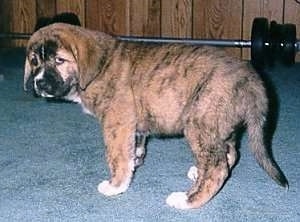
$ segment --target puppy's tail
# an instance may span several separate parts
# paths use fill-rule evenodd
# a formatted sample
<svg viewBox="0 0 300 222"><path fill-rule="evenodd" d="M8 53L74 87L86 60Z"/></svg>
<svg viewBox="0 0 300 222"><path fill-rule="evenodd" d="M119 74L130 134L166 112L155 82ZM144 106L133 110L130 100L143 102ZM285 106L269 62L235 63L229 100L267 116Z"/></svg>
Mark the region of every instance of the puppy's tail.
<svg viewBox="0 0 300 222"><path fill-rule="evenodd" d="M248 113L248 117L246 119L248 135L249 144L252 151L256 159L259 164L268 174L273 180L281 186L288 188L288 182L285 176L276 163L272 157L271 152L266 145L264 137L264 133L265 117L264 113L259 111L255 115L255 109Z"/></svg>

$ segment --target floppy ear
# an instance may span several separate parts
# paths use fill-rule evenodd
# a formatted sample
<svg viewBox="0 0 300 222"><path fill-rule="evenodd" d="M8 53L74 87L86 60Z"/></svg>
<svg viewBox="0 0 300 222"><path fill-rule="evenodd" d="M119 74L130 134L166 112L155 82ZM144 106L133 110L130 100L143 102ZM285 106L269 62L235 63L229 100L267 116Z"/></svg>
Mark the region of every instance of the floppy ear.
<svg viewBox="0 0 300 222"><path fill-rule="evenodd" d="M80 88L83 90L96 78L98 74L100 74L105 64L109 59L114 44L114 40L110 37L106 38L103 33L103 38L92 38L86 39L81 42L84 44L76 44L74 49L72 50L77 61L78 67L78 76Z"/></svg>
<svg viewBox="0 0 300 222"><path fill-rule="evenodd" d="M99 55L100 51L96 46L92 47L91 47L89 43L85 44L81 44L77 45L75 56L77 60L78 68L78 76L80 88L84 90L89 84L90 82L94 80L101 70L101 68L99 62Z"/></svg>
<svg viewBox="0 0 300 222"><path fill-rule="evenodd" d="M24 71L24 84L23 82L24 86L24 90L27 91L27 83L29 79L31 76L32 72L31 67L29 63L28 57L26 56Z"/></svg>

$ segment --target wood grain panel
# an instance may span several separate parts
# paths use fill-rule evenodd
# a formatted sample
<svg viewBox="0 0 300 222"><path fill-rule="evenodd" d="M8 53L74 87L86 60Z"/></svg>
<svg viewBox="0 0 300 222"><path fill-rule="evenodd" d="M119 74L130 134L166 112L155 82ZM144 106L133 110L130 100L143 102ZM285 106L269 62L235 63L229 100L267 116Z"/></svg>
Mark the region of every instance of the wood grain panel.
<svg viewBox="0 0 300 222"><path fill-rule="evenodd" d="M152 36L159 37L161 34L161 23L160 25L161 17L161 1L159 0L130 0L130 24L130 29L129 34L135 36Z"/></svg>
<svg viewBox="0 0 300 222"><path fill-rule="evenodd" d="M161 3L161 35L164 37L177 37L188 38L192 37L192 11L193 1L191 0L162 0Z"/></svg>
<svg viewBox="0 0 300 222"><path fill-rule="evenodd" d="M129 35L129 0L113 0L115 1L107 0L87 0L87 15L86 19L87 23L87 27L88 27L112 34L121 35Z"/></svg>
<svg viewBox="0 0 300 222"><path fill-rule="evenodd" d="M242 10L243 6L242 1L238 0L230 0L226 1L220 0L195 0L193 8L193 38L219 39L240 39L242 31ZM225 49L236 57L240 57L241 51L240 49L229 48Z"/></svg>
<svg viewBox="0 0 300 222"><path fill-rule="evenodd" d="M23 33L21 32L29 33L33 32L33 30L35 25L36 17L36 2L31 0L23 0L21 1L17 0L13 0L8 2L11 4L11 8L13 9L11 13L11 18L9 21L9 30L15 32ZM22 47L26 45L27 41L25 40L12 40L12 46L18 47Z"/></svg>
<svg viewBox="0 0 300 222"><path fill-rule="evenodd" d="M86 0L86 27L95 30L101 30L100 27L100 17L99 8L100 8L99 4L99 0Z"/></svg>
<svg viewBox="0 0 300 222"><path fill-rule="evenodd" d="M0 20L0 33L3 32L11 32L9 22L12 18L12 7L11 0L3 0L1 1L0 2L0 14L2 18ZM8 39L0 39L0 46L1 48L9 46L11 41Z"/></svg>
<svg viewBox="0 0 300 222"><path fill-rule="evenodd" d="M78 16L81 23L81 25L85 27L85 0L56 0L56 10L57 14L64 12L72 12L76 14Z"/></svg>
<svg viewBox="0 0 300 222"><path fill-rule="evenodd" d="M265 17L269 19L269 21L274 20L275 20L279 23L283 23L283 12L284 0L244 0L244 7L243 28L243 36L242 34L243 39L251 39L251 31L253 19L256 17ZM242 58L248 60L250 59L250 49L243 49ZM286 3L289 1L285 1Z"/></svg>
<svg viewBox="0 0 300 222"><path fill-rule="evenodd" d="M284 14L284 19L283 23L292 23L299 27L298 32L299 36L300 34L300 3L298 3L295 1L285 1Z"/></svg>
<svg viewBox="0 0 300 222"><path fill-rule="evenodd" d="M0 13L1 17L0 22L0 32L9 32L10 30L10 25L11 21L13 18L13 13L12 15L13 10L12 6L12 1L10 0L1 0L0 3Z"/></svg>
<svg viewBox="0 0 300 222"><path fill-rule="evenodd" d="M56 13L56 2L52 0L41 0L43 1L36 0L36 7L37 18L44 17L53 17Z"/></svg>
<svg viewBox="0 0 300 222"><path fill-rule="evenodd" d="M295 1L285 1L284 14L284 23L292 23L296 25L297 29L297 36L299 40L300 32L300 4ZM300 60L300 53L297 53L296 56L296 61L299 62Z"/></svg>

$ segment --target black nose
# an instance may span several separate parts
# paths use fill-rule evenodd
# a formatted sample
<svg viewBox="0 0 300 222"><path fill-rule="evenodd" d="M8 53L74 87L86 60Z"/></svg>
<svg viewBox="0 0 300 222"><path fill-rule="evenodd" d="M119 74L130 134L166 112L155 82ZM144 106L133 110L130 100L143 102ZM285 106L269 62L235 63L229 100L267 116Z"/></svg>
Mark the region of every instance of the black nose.
<svg viewBox="0 0 300 222"><path fill-rule="evenodd" d="M51 92L52 88L50 84L48 84L44 79L40 79L36 81L37 88L42 91Z"/></svg>

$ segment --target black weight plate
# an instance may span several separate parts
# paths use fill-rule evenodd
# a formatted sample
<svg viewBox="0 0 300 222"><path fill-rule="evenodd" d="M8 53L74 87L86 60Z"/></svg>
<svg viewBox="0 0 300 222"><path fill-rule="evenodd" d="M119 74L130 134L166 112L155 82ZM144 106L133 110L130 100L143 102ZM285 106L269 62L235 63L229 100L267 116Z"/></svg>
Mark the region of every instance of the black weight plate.
<svg viewBox="0 0 300 222"><path fill-rule="evenodd" d="M282 63L285 65L293 65L295 62L296 49L295 45L296 41L296 26L293 24L284 24L282 30L282 36L281 49L282 55L281 53Z"/></svg>
<svg viewBox="0 0 300 222"><path fill-rule="evenodd" d="M277 24L276 21L271 21L270 25L269 34L269 58L268 60L270 65L274 65L275 61L279 58L281 58L281 51L280 53L281 48L280 46L282 34L282 26L281 24Z"/></svg>
<svg viewBox="0 0 300 222"><path fill-rule="evenodd" d="M53 17L51 23L65 23L74 25L78 26L82 26L81 25L80 21L78 17L75 13L69 12L64 12L59 14L58 14Z"/></svg>
<svg viewBox="0 0 300 222"><path fill-rule="evenodd" d="M55 23L65 23L74 25L81 26L80 20L79 19L77 15L71 12L64 12L54 16L53 18L49 17L43 17L39 18L36 25L34 29L34 31L36 31L41 28L48 25Z"/></svg>
<svg viewBox="0 0 300 222"><path fill-rule="evenodd" d="M267 60L268 54L268 47L266 44L268 40L269 34L269 28L268 19L262 17L260 18L256 18L254 19L252 24L251 39L251 61L254 67L258 69L262 69L265 65Z"/></svg>
<svg viewBox="0 0 300 222"><path fill-rule="evenodd" d="M37 22L35 26L34 31L36 31L43 27L48 25L51 24L51 18L47 17L40 17L37 21Z"/></svg>

